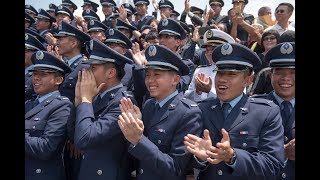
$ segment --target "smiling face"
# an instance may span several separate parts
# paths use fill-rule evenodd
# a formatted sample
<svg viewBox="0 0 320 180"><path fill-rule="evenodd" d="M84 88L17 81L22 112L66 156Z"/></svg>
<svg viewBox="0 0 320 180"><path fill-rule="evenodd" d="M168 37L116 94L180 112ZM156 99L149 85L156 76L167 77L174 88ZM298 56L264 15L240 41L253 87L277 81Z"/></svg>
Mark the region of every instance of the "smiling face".
<svg viewBox="0 0 320 180"><path fill-rule="evenodd" d="M59 85L63 82L63 77L59 73L53 72L41 71L37 70L32 73L32 82L34 90L38 95L42 96L48 93L53 91L58 90Z"/></svg>
<svg viewBox="0 0 320 180"><path fill-rule="evenodd" d="M175 72L171 71L154 69L149 68L146 71L145 83L147 88L150 93L150 96L155 98L157 101L161 101L171 94L176 90L176 87L180 80L180 76Z"/></svg>
<svg viewBox="0 0 320 180"><path fill-rule="evenodd" d="M244 90L252 81L253 77L253 75L248 75L248 70L246 71L235 72L231 71L218 71L215 77L215 84L216 92L217 96L221 101L228 102L239 96Z"/></svg>
<svg viewBox="0 0 320 180"><path fill-rule="evenodd" d="M294 98L295 96L295 69L293 68L274 68L273 70L272 68L271 79L271 83L274 89L276 94L280 96L282 99L286 100L290 100Z"/></svg>

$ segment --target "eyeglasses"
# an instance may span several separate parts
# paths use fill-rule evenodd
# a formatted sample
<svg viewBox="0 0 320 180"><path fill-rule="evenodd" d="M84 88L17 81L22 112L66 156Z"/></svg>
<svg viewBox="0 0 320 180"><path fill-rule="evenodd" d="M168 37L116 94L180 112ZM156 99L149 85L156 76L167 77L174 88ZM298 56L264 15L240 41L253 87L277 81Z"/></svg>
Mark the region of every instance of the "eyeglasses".
<svg viewBox="0 0 320 180"><path fill-rule="evenodd" d="M273 40L277 38L274 36L270 36L269 37L265 37L264 36L263 41Z"/></svg>
<svg viewBox="0 0 320 180"><path fill-rule="evenodd" d="M284 10L280 9L282 10L277 10L276 13L284 13Z"/></svg>

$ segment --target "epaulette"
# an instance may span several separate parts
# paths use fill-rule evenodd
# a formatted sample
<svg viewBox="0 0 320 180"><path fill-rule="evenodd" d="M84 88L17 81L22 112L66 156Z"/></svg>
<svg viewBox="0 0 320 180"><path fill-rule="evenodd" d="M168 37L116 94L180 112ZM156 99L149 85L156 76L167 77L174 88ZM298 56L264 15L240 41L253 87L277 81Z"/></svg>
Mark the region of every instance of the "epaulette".
<svg viewBox="0 0 320 180"><path fill-rule="evenodd" d="M264 93L266 94L255 94L250 96L250 97L255 98L262 98L266 99L268 95L269 94Z"/></svg>
<svg viewBox="0 0 320 180"><path fill-rule="evenodd" d="M124 97L133 98L133 93L130 91L122 91L122 93Z"/></svg>
<svg viewBox="0 0 320 180"><path fill-rule="evenodd" d="M206 64L202 65L198 65L197 68L200 68L207 67L211 66L211 64L207 65Z"/></svg>
<svg viewBox="0 0 320 180"><path fill-rule="evenodd" d="M69 100L69 98L65 96L59 96L56 98L64 101L65 100Z"/></svg>
<svg viewBox="0 0 320 180"><path fill-rule="evenodd" d="M264 104L270 106L272 105L270 104L274 104L272 100L265 99L263 98L249 97L248 100L250 103L260 104Z"/></svg>
<svg viewBox="0 0 320 180"><path fill-rule="evenodd" d="M198 107L198 104L195 102L191 101L191 100L186 98L182 98L181 101L181 102L191 109L191 108L196 107Z"/></svg>
<svg viewBox="0 0 320 180"><path fill-rule="evenodd" d="M200 103L211 102L209 101L214 101L217 99L214 97L211 97L198 101L198 105Z"/></svg>

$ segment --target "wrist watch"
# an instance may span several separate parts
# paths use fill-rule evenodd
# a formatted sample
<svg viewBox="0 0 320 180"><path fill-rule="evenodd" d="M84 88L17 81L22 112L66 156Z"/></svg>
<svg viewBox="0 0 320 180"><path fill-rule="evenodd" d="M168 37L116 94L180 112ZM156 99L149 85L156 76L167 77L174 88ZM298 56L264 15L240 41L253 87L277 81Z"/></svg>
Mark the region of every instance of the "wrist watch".
<svg viewBox="0 0 320 180"><path fill-rule="evenodd" d="M232 157L231 158L229 163L227 163L225 164L232 165L235 163L237 157L236 152L233 148L234 153Z"/></svg>

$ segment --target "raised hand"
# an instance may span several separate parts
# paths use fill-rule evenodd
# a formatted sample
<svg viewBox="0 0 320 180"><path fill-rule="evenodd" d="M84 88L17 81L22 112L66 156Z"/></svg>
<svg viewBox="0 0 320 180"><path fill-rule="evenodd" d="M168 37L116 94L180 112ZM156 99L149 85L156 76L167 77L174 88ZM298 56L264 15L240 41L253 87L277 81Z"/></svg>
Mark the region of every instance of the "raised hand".
<svg viewBox="0 0 320 180"><path fill-rule="evenodd" d="M209 157L206 152L209 150L212 145L212 142L210 137L209 132L206 128L203 133L204 137L202 138L196 136L191 134L186 134L188 135L184 137L184 143L188 151L193 154L198 158L202 160L203 161L207 160L208 156Z"/></svg>
<svg viewBox="0 0 320 180"><path fill-rule="evenodd" d="M125 137L131 144L136 145L139 141L141 138L143 134L144 126L143 122L139 119L134 118L132 114L129 112L122 112L119 116L118 124L121 130Z"/></svg>
<svg viewBox="0 0 320 180"><path fill-rule="evenodd" d="M136 120L138 117L138 119L142 119L142 115L139 108L135 105L132 102L130 98L127 98L123 97L120 101L120 106L119 104L121 112L126 112L126 113L130 112Z"/></svg>
<svg viewBox="0 0 320 180"><path fill-rule="evenodd" d="M135 63L139 65L143 65L147 63L147 60L145 56L145 52L144 49L141 53L140 51L140 47L138 43L136 42L132 44L132 48L130 49L129 50L129 51L131 54Z"/></svg>
<svg viewBox="0 0 320 180"><path fill-rule="evenodd" d="M199 73L195 79L196 92L199 94L200 92L204 92L209 93L212 87L212 81L211 77L206 77L204 73Z"/></svg>
<svg viewBox="0 0 320 180"><path fill-rule="evenodd" d="M221 132L223 136L222 140L216 144L216 147L212 146L211 145L210 149L206 152L209 157L208 159L207 157L207 161L212 164L217 164L223 161L228 163L233 155L234 153L234 151L230 144L230 138L228 132L224 129L222 129Z"/></svg>
<svg viewBox="0 0 320 180"><path fill-rule="evenodd" d="M288 143L284 145L285 154L286 158L288 158L290 160L295 160L295 138L293 139Z"/></svg>

